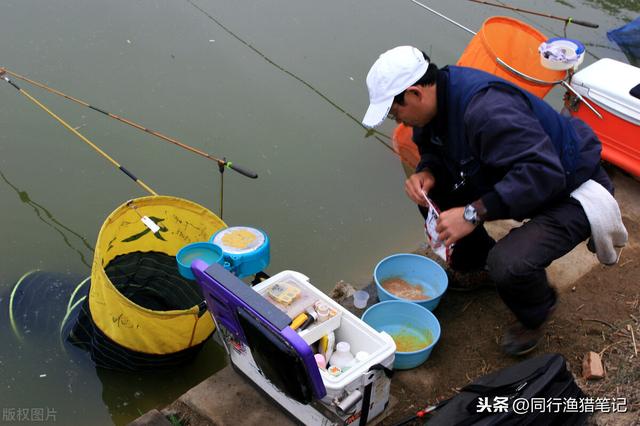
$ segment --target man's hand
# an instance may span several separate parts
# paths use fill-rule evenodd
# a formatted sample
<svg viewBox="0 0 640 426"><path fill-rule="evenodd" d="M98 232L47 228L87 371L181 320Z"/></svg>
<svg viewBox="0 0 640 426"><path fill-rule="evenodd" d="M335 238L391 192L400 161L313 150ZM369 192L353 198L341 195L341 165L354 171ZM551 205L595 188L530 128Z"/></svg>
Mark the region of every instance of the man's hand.
<svg viewBox="0 0 640 426"><path fill-rule="evenodd" d="M422 172L415 173L408 178L405 183L405 191L410 199L419 205L427 207L428 205L424 197L423 192L428 194L434 185L435 183L435 179L429 171L420 171Z"/></svg>
<svg viewBox="0 0 640 426"><path fill-rule="evenodd" d="M439 234L439 238L447 247L455 243L472 232L477 225L475 225L465 220L463 216L464 211L464 207L457 207L448 210L441 213L437 221L436 230Z"/></svg>

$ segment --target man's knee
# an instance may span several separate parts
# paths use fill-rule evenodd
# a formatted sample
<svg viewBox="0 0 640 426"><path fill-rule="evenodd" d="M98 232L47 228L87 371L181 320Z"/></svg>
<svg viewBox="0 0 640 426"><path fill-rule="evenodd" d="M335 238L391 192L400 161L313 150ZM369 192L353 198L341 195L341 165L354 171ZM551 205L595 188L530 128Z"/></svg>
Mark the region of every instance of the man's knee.
<svg viewBox="0 0 640 426"><path fill-rule="evenodd" d="M488 253L487 262L487 268L491 278L495 282L498 287L507 286L519 282L528 280L537 276L541 271L533 266L527 258L520 253L508 249L497 243Z"/></svg>
<svg viewBox="0 0 640 426"><path fill-rule="evenodd" d="M502 256L498 247L496 246L490 251L489 251L486 264L487 265L487 269L492 280L498 285L509 281L509 261Z"/></svg>

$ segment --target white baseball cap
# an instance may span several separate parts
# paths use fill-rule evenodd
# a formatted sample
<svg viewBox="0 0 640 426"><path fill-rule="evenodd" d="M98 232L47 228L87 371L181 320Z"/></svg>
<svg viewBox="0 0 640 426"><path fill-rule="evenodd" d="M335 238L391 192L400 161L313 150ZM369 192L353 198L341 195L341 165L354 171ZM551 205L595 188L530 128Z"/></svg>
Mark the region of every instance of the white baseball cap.
<svg viewBox="0 0 640 426"><path fill-rule="evenodd" d="M401 93L420 79L426 73L429 63L420 50L411 46L398 46L380 55L369 71L366 79L369 95L370 105L361 123L368 128L373 128L381 124L389 113L395 96Z"/></svg>

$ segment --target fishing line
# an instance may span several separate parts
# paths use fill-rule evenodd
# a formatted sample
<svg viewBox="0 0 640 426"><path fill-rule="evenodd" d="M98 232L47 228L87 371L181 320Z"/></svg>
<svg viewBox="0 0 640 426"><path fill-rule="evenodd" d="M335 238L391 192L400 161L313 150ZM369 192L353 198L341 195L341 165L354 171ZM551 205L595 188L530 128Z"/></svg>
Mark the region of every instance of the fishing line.
<svg viewBox="0 0 640 426"><path fill-rule="evenodd" d="M255 173L241 167L230 161L222 160L198 149L190 146L157 131L152 130L137 123L118 115L108 112L103 109L90 104L84 101L68 95L58 90L36 81L11 71L5 68L0 68L0 75L4 72L18 79L22 80L40 88L98 112L140 130L187 150L206 158L217 162L219 166L229 168L247 177L254 179L259 176Z"/></svg>
<svg viewBox="0 0 640 426"><path fill-rule="evenodd" d="M473 31L461 24L429 7L415 0L409 0L411 1L415 4L421 7L442 18L449 22L470 33L475 36L477 33Z"/></svg>
<svg viewBox="0 0 640 426"><path fill-rule="evenodd" d="M111 157L103 151L96 145L71 126L23 89L22 89L6 76L3 76L4 70L0 68L0 77L15 88L19 92L46 112L71 132L91 147L118 169L130 178L136 183L152 195L157 196L158 194L129 171L118 163Z"/></svg>
<svg viewBox="0 0 640 426"><path fill-rule="evenodd" d="M256 48L251 44L236 34L215 17L190 0L185 0L235 39L258 55L264 60L276 68L299 82L315 93L328 103L367 131L366 137L373 135L376 139L404 161L397 150L379 137L381 136L389 140L392 138L376 130L368 129L362 125L361 121L345 110L312 85L297 75L280 65Z"/></svg>

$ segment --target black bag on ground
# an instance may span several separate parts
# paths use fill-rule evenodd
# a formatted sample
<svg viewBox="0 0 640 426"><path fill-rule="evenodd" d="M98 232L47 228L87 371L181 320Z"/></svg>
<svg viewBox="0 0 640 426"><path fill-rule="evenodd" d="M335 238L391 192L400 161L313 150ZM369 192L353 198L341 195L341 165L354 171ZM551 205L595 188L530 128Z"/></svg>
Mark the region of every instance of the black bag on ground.
<svg viewBox="0 0 640 426"><path fill-rule="evenodd" d="M580 412L581 399L586 396L575 382L572 373L568 370L566 361L560 354L545 354L519 363L484 376L467 386L461 389L460 393L447 401L443 401L435 411L425 417L427 425L444 425L448 426L481 425L584 425L589 414Z"/></svg>

